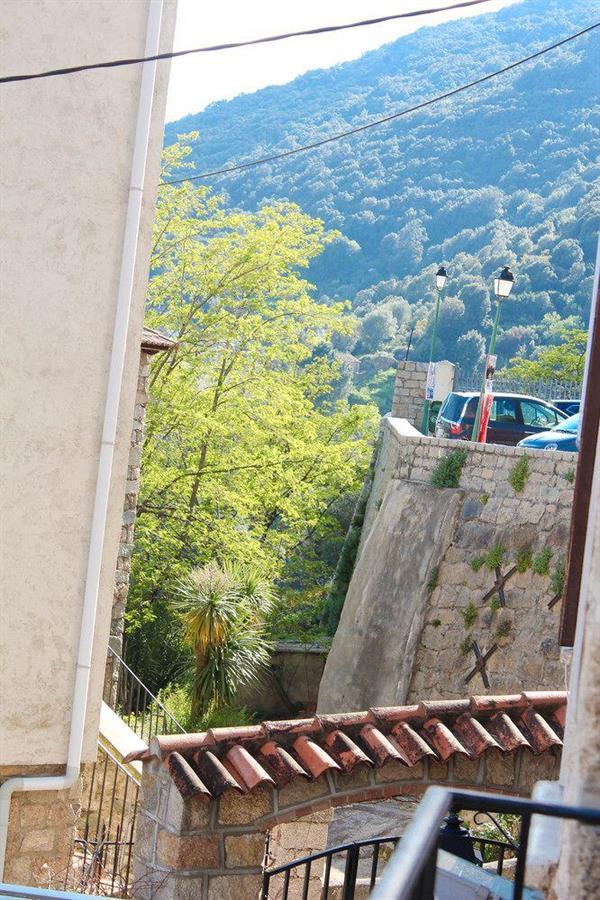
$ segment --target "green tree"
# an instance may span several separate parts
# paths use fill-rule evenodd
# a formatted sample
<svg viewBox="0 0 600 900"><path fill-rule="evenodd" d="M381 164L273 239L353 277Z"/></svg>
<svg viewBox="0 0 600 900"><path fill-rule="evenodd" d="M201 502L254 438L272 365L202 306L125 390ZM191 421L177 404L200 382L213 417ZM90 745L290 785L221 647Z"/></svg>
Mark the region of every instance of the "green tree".
<svg viewBox="0 0 600 900"><path fill-rule="evenodd" d="M311 285L299 274L331 239L320 223L286 202L262 207L257 213L231 212L206 188L188 183L160 191L151 266L147 322L178 339L177 350L155 362L151 377L152 402L148 410L128 623L127 655L155 688L174 677L183 659L179 627L168 607L174 585L192 569L214 560L223 563L233 560L259 565L269 578L285 579L287 567L297 562L307 544L338 524L330 511L338 495L360 489L378 420L374 406L351 407L334 393L342 368L332 356L314 352L335 333L350 333L356 325L342 303L320 305L311 296ZM185 139L165 151L165 175L184 166L188 146Z"/></svg>
<svg viewBox="0 0 600 900"><path fill-rule="evenodd" d="M534 359L524 359L520 357L513 357L503 373L508 376L525 380L552 379L567 381L579 381L583 378L587 340L587 332L579 328L571 327L565 327L560 334L562 338L561 343L552 346L539 349Z"/></svg>

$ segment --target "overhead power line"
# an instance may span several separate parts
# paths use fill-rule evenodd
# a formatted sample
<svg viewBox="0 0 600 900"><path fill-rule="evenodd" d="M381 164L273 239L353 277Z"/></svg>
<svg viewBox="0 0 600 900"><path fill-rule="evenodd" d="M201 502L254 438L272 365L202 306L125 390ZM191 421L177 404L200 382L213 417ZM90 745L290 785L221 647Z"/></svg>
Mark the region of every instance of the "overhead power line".
<svg viewBox="0 0 600 900"><path fill-rule="evenodd" d="M462 0L447 6L443 6L427 9L422 9L372 18L350 23L326 26L269 36L238 42L232 42L178 51L167 52L145 57L127 58L49 70L36 73L11 75L0 77L0 84L19 82L68 75L91 70L122 67L152 61L168 60L194 54L214 52L283 41L292 38L324 34L389 22L396 20L427 15L434 13L450 11L478 5L491 0Z"/></svg>
<svg viewBox="0 0 600 900"><path fill-rule="evenodd" d="M600 22L596 22L588 27L511 64L463 85L395 113L386 116L337 134L302 146L231 166L173 180L161 181L159 187L214 177L227 174L261 165L282 159L304 152L309 151L392 121L452 97L464 91L481 84L531 61L588 33L600 26Z"/></svg>

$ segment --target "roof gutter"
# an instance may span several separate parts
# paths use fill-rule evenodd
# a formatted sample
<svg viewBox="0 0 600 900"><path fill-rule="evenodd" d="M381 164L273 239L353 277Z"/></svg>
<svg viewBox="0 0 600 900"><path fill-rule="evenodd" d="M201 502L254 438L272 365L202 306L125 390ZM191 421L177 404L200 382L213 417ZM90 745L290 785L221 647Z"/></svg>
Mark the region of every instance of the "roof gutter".
<svg viewBox="0 0 600 900"><path fill-rule="evenodd" d="M58 776L11 777L0 786L0 881L3 881L11 799L14 791L48 791L69 790L76 782L80 773L102 562L113 461L131 307L144 182L157 61L143 63L122 253L115 321L90 538L77 662L75 676L69 741L65 774ZM156 55L159 51L163 0L150 0L144 56Z"/></svg>

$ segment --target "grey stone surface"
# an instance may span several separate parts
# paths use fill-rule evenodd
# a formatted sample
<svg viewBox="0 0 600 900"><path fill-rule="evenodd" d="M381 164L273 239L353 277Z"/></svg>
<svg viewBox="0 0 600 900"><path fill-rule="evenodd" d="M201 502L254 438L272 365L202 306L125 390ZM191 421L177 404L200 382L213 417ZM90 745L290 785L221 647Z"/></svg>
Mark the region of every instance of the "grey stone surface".
<svg viewBox="0 0 600 900"><path fill-rule="evenodd" d="M360 709L376 704L391 705L404 702L412 674L413 664L427 604L427 581L433 569L439 564L453 537L462 497L460 491L439 490L427 485L394 480L388 486L374 527L370 530L357 562L333 645L327 660L320 688L318 708L321 713Z"/></svg>

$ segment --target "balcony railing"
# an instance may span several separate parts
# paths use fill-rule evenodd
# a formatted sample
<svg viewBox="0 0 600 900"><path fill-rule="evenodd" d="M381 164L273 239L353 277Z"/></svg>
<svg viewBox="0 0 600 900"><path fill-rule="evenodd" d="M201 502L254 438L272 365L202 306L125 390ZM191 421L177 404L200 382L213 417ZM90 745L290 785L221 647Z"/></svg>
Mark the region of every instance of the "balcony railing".
<svg viewBox="0 0 600 900"><path fill-rule="evenodd" d="M261 900L288 900L292 897L306 898L318 895L320 900L326 900L334 896L343 900L353 900L357 888L373 890L382 870L401 839L398 835L349 843L324 850L265 871L263 881ZM518 849L515 844L470 834L467 840L473 849L479 849L482 854L487 850L494 858L494 867L497 874L501 875L507 854L511 854Z"/></svg>
<svg viewBox="0 0 600 900"><path fill-rule="evenodd" d="M129 726L148 745L153 736L177 732L185 734L185 730L175 717L146 686L115 651L109 647L107 663L107 675L105 681L104 700Z"/></svg>
<svg viewBox="0 0 600 900"><path fill-rule="evenodd" d="M496 795L449 791L441 787L431 787L427 791L397 849L382 874L373 891L372 900L433 900L440 839L440 828L445 818L450 814L464 811L515 814L521 818L520 836L516 850L515 876L512 896L513 900L521 900L525 887L525 876L531 819L534 814L558 819L576 821L585 825L600 826L600 810L542 803L526 799L504 797Z"/></svg>

